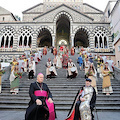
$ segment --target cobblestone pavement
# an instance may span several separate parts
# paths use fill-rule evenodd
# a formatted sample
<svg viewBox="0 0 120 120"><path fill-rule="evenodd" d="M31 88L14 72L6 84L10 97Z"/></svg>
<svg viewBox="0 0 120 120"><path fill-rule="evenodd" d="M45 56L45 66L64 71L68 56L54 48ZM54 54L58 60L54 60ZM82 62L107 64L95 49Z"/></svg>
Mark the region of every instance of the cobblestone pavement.
<svg viewBox="0 0 120 120"><path fill-rule="evenodd" d="M0 120L24 120L25 111L21 111L17 110L18 111L11 110L13 111L5 110L7 111L3 110L1 111L0 112ZM98 112L98 114L99 120L120 120L120 116L119 112ZM52 53L48 52L47 56L43 56L42 62L41 60L40 62L37 66L37 74L41 72L44 74L45 74L45 69L46 71L45 67L45 63L46 64L48 58L50 57L52 61L54 57L54 56L50 54ZM57 119L55 120L64 120L66 117L68 113L68 111L57 111ZM66 71L63 69L61 69L58 73L58 77L65 77L66 75ZM77 55L69 57L72 59L73 59L73 60L76 64ZM84 77L84 72L80 72L78 75L78 77ZM96 116L96 113L94 113L95 115L95 120L98 120ZM77 67L79 68L78 64ZM26 77L25 75L24 77Z"/></svg>

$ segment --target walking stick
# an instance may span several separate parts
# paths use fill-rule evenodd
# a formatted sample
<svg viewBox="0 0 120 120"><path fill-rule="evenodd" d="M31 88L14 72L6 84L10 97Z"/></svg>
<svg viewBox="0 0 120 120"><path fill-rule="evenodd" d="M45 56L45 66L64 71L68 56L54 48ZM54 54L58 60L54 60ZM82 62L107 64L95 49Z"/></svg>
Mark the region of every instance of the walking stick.
<svg viewBox="0 0 120 120"><path fill-rule="evenodd" d="M96 107L95 105L95 111L97 118L97 120L99 120Z"/></svg>

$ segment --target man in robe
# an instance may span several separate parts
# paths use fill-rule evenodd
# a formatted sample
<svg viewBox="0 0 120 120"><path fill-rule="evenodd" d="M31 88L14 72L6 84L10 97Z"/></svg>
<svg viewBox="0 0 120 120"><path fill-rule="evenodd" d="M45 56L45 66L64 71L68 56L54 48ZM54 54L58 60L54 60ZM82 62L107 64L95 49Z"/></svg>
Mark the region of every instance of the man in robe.
<svg viewBox="0 0 120 120"><path fill-rule="evenodd" d="M31 99L29 103L29 107L27 108L25 116L25 120L55 120L55 113L54 104L52 99L52 95L47 85L48 84L43 83L44 77L45 76L41 73L39 73L37 77L37 81L33 83L31 83L29 91L29 94Z"/></svg>
<svg viewBox="0 0 120 120"><path fill-rule="evenodd" d="M94 109L96 101L96 94L95 90L91 85L91 79L87 78L86 77L86 82L84 87L81 87L83 88L79 90L76 96L70 111L68 115L66 120L94 120L94 116L93 116L92 112Z"/></svg>

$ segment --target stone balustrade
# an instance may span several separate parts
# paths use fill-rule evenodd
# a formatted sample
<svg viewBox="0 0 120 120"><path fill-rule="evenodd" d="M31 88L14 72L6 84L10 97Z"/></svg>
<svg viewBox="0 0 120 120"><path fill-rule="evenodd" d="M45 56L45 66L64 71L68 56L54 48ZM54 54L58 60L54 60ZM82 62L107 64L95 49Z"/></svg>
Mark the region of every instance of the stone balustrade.
<svg viewBox="0 0 120 120"><path fill-rule="evenodd" d="M0 51L13 51L13 48L0 48Z"/></svg>
<svg viewBox="0 0 120 120"><path fill-rule="evenodd" d="M95 47L94 52L110 52L110 49L108 48L96 48Z"/></svg>
<svg viewBox="0 0 120 120"><path fill-rule="evenodd" d="M10 75L11 71L11 66L6 67L4 68L5 72L6 73L2 75L2 82L6 80L9 80Z"/></svg>

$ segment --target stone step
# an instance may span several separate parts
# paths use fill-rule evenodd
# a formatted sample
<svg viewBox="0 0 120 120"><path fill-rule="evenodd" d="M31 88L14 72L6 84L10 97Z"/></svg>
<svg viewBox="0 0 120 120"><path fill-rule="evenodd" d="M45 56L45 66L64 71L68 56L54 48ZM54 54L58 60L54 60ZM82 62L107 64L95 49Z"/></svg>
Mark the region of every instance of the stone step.
<svg viewBox="0 0 120 120"><path fill-rule="evenodd" d="M26 97L12 96L11 97L5 96L0 96L0 101L7 100L14 101L21 100L19 101L23 100L27 100L26 101L30 100L30 97ZM111 101L115 102L116 101L120 101L120 98L117 98L117 99L113 97L108 97L110 98L106 97L102 98L101 97L97 97L97 101L102 101L100 102L104 101L103 102L107 101L107 102ZM74 99L74 97L70 97L72 98L54 98L54 101L73 101Z"/></svg>
<svg viewBox="0 0 120 120"><path fill-rule="evenodd" d="M14 110L27 110L25 109L29 106L21 106L23 105L19 106L20 105L16 106L8 105L9 106L0 105L0 110L5 109L3 110L7 109L5 110L11 110L9 111ZM113 107L109 106L111 107L96 107L97 111L115 111L113 112L117 111L120 111L120 108L118 107ZM72 106L68 107L55 107L56 110L63 111L69 111L71 107Z"/></svg>
<svg viewBox="0 0 120 120"><path fill-rule="evenodd" d="M75 94L66 94L68 95L64 94L53 94L53 99L56 98L61 98L59 97L64 98L70 98L75 97ZM13 95L9 93L10 94L6 93L2 93L1 95L0 93L0 98L1 96L8 97L8 96L11 97L15 96L18 97L16 96L21 97L29 97L29 94L20 94L20 93L16 95ZM99 94L98 93L97 98L99 97L106 98L117 98L115 99L120 98L120 94L112 94L109 96L107 96L103 94Z"/></svg>
<svg viewBox="0 0 120 120"><path fill-rule="evenodd" d="M0 104L7 104L5 105L10 104L15 104L13 105L21 104L19 105L24 104L28 104L29 100L27 101L28 100L24 101L26 100L15 101L3 100L5 101L0 101ZM120 106L120 105L119 101L113 102L109 102L111 101L107 102L109 101L105 102L103 101L102 103L98 101L96 103L97 106L103 106L107 105L105 106L109 105L113 106L111 105L115 106L118 105L116 106ZM60 105L69 106L74 102L72 101L65 102L67 101L64 102L62 101L63 102L59 101L55 101L54 99L54 102L56 106Z"/></svg>

